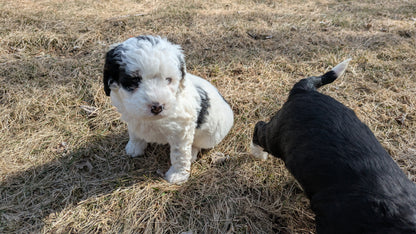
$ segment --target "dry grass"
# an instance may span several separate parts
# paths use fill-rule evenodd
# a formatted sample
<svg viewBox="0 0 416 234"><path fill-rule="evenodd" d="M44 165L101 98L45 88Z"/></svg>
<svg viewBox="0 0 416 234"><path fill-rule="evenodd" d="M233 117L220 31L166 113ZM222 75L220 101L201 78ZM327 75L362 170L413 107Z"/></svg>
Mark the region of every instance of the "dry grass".
<svg viewBox="0 0 416 234"><path fill-rule="evenodd" d="M0 233L28 232L79 233L109 232L174 233L189 231L196 233L313 233L313 215L300 188L278 159L261 162L253 160L247 152L254 124L259 120L267 120L285 100L292 85L304 76L321 74L345 58L352 57L352 62L345 76L323 90L356 111L359 117L368 125L412 180L416 182L416 0L393 1L387 0L340 1L332 0L308 1L299 0L287 1L254 0L250 1L155 0L133 1L126 0L103 1L16 0L0 2L0 194ZM206 78L215 84L231 103L235 113L235 127L221 145L207 152L193 165L191 180L182 186L168 185L155 171L168 169L168 147L153 144L142 158L132 159L125 155L124 148L128 138L126 128L104 94L101 83L104 54L108 45L141 34L160 34L183 46L186 54L188 71ZM82 109L82 105L98 108L93 115Z"/></svg>

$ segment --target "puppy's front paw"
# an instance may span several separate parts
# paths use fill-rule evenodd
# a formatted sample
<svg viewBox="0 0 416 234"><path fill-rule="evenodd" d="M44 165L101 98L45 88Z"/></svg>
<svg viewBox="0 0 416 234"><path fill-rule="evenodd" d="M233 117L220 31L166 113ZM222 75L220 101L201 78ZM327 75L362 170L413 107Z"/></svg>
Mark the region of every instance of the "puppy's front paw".
<svg viewBox="0 0 416 234"><path fill-rule="evenodd" d="M177 171L172 167L166 172L165 177L165 178L169 183L174 184L181 184L187 181L190 175L189 171L187 170L181 170Z"/></svg>
<svg viewBox="0 0 416 234"><path fill-rule="evenodd" d="M138 141L130 139L126 146L125 151L126 149L126 153L132 157L135 157L140 156L144 154L144 151L147 145L147 143L143 141Z"/></svg>
<svg viewBox="0 0 416 234"><path fill-rule="evenodd" d="M192 147L192 154L191 152L192 157L191 161L192 163L196 161L198 153L199 153L200 149L195 147Z"/></svg>
<svg viewBox="0 0 416 234"><path fill-rule="evenodd" d="M254 157L263 161L265 161L268 157L268 153L264 151L264 150L261 146L257 145L252 142L251 143L251 153Z"/></svg>

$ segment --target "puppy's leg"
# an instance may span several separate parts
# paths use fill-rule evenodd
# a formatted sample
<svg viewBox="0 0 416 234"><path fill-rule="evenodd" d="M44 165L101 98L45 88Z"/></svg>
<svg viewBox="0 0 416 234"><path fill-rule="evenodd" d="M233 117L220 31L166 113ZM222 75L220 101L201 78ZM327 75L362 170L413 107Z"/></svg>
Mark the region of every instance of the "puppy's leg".
<svg viewBox="0 0 416 234"><path fill-rule="evenodd" d="M254 130L253 137L251 144L251 154L256 158L264 161L265 160L268 158L268 153L263 150L265 149L261 146L262 144L261 142L264 138L265 133L264 133L263 129L266 124L265 122L261 121L257 123ZM266 142L263 142L263 146L265 143Z"/></svg>
<svg viewBox="0 0 416 234"><path fill-rule="evenodd" d="M192 157L191 161L192 163L196 161L198 153L199 153L200 149L200 148L192 146Z"/></svg>
<svg viewBox="0 0 416 234"><path fill-rule="evenodd" d="M254 144L256 143L251 142L250 149L251 147L251 153L255 158L263 161L267 160L268 156L268 153L264 151L264 150L261 146Z"/></svg>
<svg viewBox="0 0 416 234"><path fill-rule="evenodd" d="M165 173L165 179L170 183L180 184L187 181L190 175L191 164L192 158L192 147L194 131L188 131L183 138L179 137L172 138L170 142L169 141L170 147L170 152L171 166L169 170Z"/></svg>
<svg viewBox="0 0 416 234"><path fill-rule="evenodd" d="M127 144L125 149L127 154L131 156L131 157L135 157L143 155L145 150L147 146L147 142L135 136L134 131L129 125L128 127L129 137L129 141Z"/></svg>

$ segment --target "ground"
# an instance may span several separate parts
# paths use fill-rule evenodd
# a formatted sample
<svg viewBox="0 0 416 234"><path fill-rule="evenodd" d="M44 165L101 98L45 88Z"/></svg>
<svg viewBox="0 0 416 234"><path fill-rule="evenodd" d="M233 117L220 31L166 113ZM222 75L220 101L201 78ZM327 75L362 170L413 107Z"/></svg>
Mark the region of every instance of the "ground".
<svg viewBox="0 0 416 234"><path fill-rule="evenodd" d="M373 0L265 1L217 0L213 1L193 0L116 0L112 1L74 0L17 0L0 2L0 233L97 233L107 232L140 233L314 233L314 216L301 189L280 160L256 161L249 153L250 140L255 123L260 120L268 120L284 102L293 84L300 79L312 75L320 75L345 59L352 58L346 74L321 90L353 109L362 121L366 123L411 180L416 180L416 0ZM182 185L169 185L159 174L169 168L168 146L150 145L143 157L133 159L125 154L124 147L128 140L127 128L103 91L102 76L105 52L111 44L142 34L160 35L182 46L186 56L188 72L201 76L215 84L231 105L235 114L235 125L224 141L214 149L204 152L192 167L190 180Z"/></svg>

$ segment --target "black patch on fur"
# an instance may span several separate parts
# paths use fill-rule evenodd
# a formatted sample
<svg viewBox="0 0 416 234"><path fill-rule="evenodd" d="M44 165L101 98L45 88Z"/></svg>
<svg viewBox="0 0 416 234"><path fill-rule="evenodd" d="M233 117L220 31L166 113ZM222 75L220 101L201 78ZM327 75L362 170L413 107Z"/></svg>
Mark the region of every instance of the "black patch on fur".
<svg viewBox="0 0 416 234"><path fill-rule="evenodd" d="M138 88L141 82L142 78L139 76L131 77L133 76L126 75L124 72L123 75L120 79L121 86L126 90L131 92Z"/></svg>
<svg viewBox="0 0 416 234"><path fill-rule="evenodd" d="M111 91L110 86L114 82L118 84L119 82L119 70L120 65L119 65L121 61L120 54L123 49L121 45L117 46L106 53L106 56L104 68L103 82L104 86L104 90L107 96L110 96Z"/></svg>
<svg viewBox="0 0 416 234"><path fill-rule="evenodd" d="M360 121L353 111L334 99L311 89L305 88L305 83L308 79L303 79L294 86L287 101L278 112L268 123L260 122L256 125L253 137L253 142L264 148L265 151L284 160L286 167L301 185L310 201L312 210L316 213L316 221L317 233L416 233L416 185L411 181L407 177L382 146L368 127ZM329 73L327 82L332 82L333 75ZM293 92L295 88L299 89Z"/></svg>
<svg viewBox="0 0 416 234"><path fill-rule="evenodd" d="M121 54L125 50L121 44L114 48L109 51L106 55L106 59L104 69L104 76L103 80L104 86L104 90L107 96L110 96L111 90L111 84L115 83L121 85L121 87L128 91L132 91L139 87L139 85L142 79L140 76L133 77L127 74L121 64L122 64Z"/></svg>
<svg viewBox="0 0 416 234"><path fill-rule="evenodd" d="M206 122L206 117L209 113L208 114L208 109L210 106L210 100L206 91L200 87L198 85L196 88L200 97L201 101L200 105L200 109L198 114L197 123L197 127L195 128L200 128L201 125Z"/></svg>

